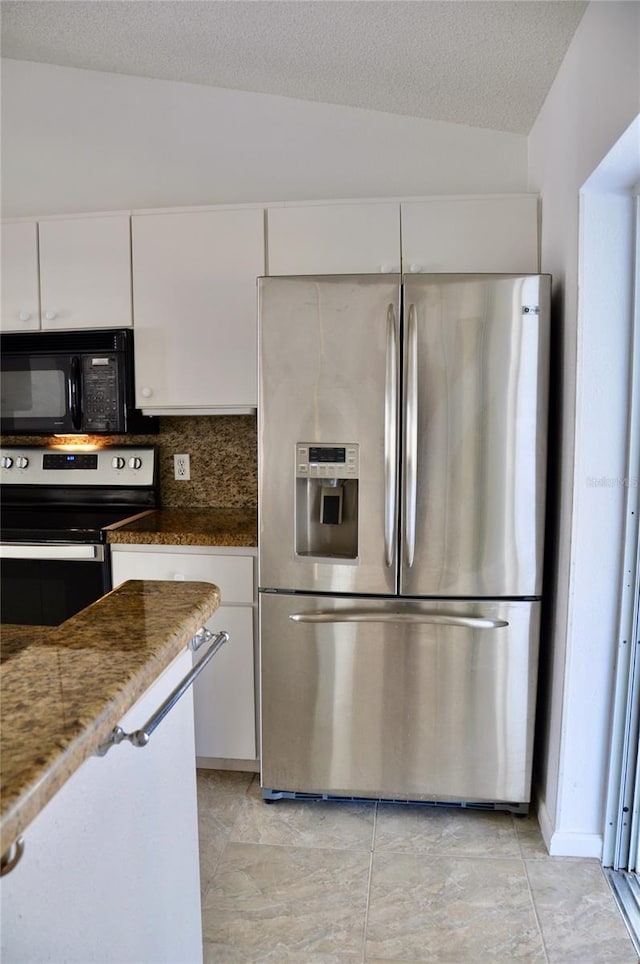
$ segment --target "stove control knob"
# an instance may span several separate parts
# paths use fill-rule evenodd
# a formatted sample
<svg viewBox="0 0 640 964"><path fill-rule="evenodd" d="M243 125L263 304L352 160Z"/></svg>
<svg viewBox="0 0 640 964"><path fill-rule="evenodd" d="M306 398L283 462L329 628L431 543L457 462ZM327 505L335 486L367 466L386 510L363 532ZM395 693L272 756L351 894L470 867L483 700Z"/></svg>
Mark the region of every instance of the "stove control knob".
<svg viewBox="0 0 640 964"><path fill-rule="evenodd" d="M141 458L137 457L131 457L128 463L129 467L133 469L138 469L142 466L142 462Z"/></svg>
<svg viewBox="0 0 640 964"><path fill-rule="evenodd" d="M29 464L29 459L24 456L19 456L16 460L16 466L21 469L27 468Z"/></svg>
<svg viewBox="0 0 640 964"><path fill-rule="evenodd" d="M125 467L125 459L122 457L112 457L112 467L116 469L121 469Z"/></svg>
<svg viewBox="0 0 640 964"><path fill-rule="evenodd" d="M2 468L10 469L13 465L13 458L9 456L3 456L0 461L0 464Z"/></svg>

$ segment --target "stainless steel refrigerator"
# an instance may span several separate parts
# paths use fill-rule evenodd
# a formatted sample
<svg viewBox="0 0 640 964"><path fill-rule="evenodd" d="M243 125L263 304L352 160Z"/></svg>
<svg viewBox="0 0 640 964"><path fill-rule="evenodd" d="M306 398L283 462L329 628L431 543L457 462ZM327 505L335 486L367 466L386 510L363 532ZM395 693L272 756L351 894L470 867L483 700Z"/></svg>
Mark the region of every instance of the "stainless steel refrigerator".
<svg viewBox="0 0 640 964"><path fill-rule="evenodd" d="M260 397L259 404L259 582L261 689L261 782L265 798L294 795L407 800L526 810L529 804L540 623L545 498L550 278L544 275L464 275L269 277L259 280Z"/></svg>

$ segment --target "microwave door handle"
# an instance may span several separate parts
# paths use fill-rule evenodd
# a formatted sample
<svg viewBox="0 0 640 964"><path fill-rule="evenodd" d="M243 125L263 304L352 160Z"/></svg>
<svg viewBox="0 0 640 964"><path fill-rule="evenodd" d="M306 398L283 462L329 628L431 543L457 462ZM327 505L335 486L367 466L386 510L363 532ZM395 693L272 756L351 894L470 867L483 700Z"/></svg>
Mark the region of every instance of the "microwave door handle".
<svg viewBox="0 0 640 964"><path fill-rule="evenodd" d="M69 383L69 400L71 415L73 429L80 430L82 425L82 415L80 401L80 391L81 387L80 380L80 360L78 356L73 356L71 360Z"/></svg>

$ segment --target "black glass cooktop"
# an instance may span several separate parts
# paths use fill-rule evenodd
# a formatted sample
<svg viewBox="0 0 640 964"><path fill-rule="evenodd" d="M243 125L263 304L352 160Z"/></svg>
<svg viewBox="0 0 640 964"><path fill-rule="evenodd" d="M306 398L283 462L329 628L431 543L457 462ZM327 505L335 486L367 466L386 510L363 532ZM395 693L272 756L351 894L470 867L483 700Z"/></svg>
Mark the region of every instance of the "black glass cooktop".
<svg viewBox="0 0 640 964"><path fill-rule="evenodd" d="M84 509L70 508L58 509L49 507L45 509L31 508L5 508L0 515L0 542L69 542L106 543L105 527L117 522L122 522L143 511L141 507L121 507L115 508Z"/></svg>

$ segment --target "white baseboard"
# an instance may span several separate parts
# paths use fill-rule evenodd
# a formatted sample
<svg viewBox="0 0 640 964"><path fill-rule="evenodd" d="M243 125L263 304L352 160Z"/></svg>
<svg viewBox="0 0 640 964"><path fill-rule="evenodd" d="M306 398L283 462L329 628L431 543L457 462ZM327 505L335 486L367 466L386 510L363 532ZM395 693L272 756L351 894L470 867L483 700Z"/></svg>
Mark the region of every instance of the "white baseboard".
<svg viewBox="0 0 640 964"><path fill-rule="evenodd" d="M196 767L202 769L230 770L246 772L260 772L260 765L259 760L240 759L215 758L196 756Z"/></svg>
<svg viewBox="0 0 640 964"><path fill-rule="evenodd" d="M539 799L537 806L537 817L543 839L550 856L584 857L602 860L603 842L602 834L594 834L556 831L553 825L544 801Z"/></svg>

